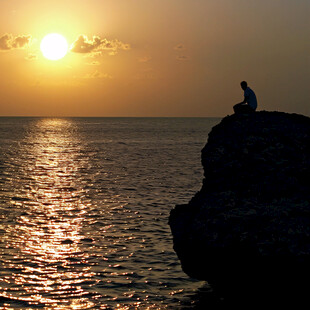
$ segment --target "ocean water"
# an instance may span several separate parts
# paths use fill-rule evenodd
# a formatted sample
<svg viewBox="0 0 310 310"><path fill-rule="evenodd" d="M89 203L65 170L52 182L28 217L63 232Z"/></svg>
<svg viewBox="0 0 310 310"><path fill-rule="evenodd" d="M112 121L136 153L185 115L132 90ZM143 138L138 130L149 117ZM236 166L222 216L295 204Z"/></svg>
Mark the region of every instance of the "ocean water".
<svg viewBox="0 0 310 310"><path fill-rule="evenodd" d="M0 309L194 309L199 301L200 293L209 289L206 283L191 279L181 270L179 261L174 251L168 219L170 210L177 204L187 203L201 186L203 174L199 153L207 140L207 136L212 127L220 121L215 118L0 118Z"/></svg>

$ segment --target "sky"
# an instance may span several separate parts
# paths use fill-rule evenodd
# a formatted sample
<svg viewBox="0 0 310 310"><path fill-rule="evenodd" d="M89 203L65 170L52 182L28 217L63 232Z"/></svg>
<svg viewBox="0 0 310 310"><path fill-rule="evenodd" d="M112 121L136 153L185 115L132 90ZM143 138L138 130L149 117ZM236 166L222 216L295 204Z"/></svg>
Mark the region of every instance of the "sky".
<svg viewBox="0 0 310 310"><path fill-rule="evenodd" d="M0 0L0 116L75 116L122 117L220 117L232 114L232 106L244 100L240 82L246 80L258 97L258 110L280 111L310 115L309 87L310 83L310 0L65 0ZM54 61L45 58L40 49L40 42L48 33L59 33L67 39L70 49L64 58Z"/></svg>

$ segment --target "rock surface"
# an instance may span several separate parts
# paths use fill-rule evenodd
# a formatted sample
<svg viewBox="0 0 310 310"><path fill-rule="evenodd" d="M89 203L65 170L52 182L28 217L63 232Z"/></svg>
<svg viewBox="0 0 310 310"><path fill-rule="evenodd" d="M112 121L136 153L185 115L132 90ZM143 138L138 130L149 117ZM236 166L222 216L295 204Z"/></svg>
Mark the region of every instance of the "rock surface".
<svg viewBox="0 0 310 310"><path fill-rule="evenodd" d="M208 281L213 286L228 290L262 286L271 288L287 286L294 287L304 287L301 283L309 277L310 247L310 118L301 115L263 111L255 113L227 116L210 132L207 144L202 151L202 163L204 170L203 186L187 205L178 205L171 211L169 222L173 236L175 250L181 262L184 272L194 278Z"/></svg>

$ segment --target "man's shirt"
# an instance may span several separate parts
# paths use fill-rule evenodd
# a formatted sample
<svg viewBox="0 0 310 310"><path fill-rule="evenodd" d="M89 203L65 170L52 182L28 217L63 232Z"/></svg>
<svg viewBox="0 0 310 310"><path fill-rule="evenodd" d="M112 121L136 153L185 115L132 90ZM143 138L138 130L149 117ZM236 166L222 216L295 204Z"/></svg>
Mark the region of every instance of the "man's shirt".
<svg viewBox="0 0 310 310"><path fill-rule="evenodd" d="M254 92L251 88L247 87L244 92L244 96L246 99L246 101L250 107L254 110L256 110L257 106L257 100L256 96Z"/></svg>

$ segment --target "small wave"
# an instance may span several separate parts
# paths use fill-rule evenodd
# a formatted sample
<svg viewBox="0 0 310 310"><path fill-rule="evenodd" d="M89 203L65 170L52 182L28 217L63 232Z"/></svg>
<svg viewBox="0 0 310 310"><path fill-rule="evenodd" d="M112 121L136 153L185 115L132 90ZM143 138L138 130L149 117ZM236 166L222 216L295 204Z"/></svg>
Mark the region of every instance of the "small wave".
<svg viewBox="0 0 310 310"><path fill-rule="evenodd" d="M29 201L32 200L26 197L21 197L15 196L10 198L12 199L10 200L17 201Z"/></svg>
<svg viewBox="0 0 310 310"><path fill-rule="evenodd" d="M92 238L83 238L79 241L83 242L88 243L94 243L94 239Z"/></svg>

